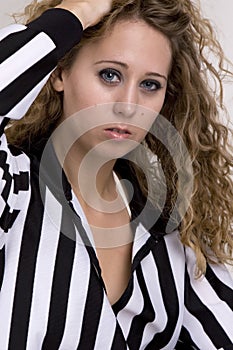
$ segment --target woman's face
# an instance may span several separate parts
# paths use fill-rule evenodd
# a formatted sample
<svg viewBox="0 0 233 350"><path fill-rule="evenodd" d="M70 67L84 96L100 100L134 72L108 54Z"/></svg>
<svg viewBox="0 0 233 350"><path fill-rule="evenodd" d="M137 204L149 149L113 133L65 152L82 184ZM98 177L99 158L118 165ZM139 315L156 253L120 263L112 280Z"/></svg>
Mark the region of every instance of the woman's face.
<svg viewBox="0 0 233 350"><path fill-rule="evenodd" d="M166 92L168 75L171 63L171 50L169 41L165 36L142 21L121 21L116 24L111 32L103 38L93 43L88 43L81 48L71 68L67 71L63 71L59 77L53 78L53 86L58 91L63 91L63 119L90 107L86 117L81 117L78 122L81 129L84 124L85 133L77 142L80 148L85 153L100 143L106 141L112 142L114 146L133 141L140 143L155 120L157 114L162 108Z"/></svg>

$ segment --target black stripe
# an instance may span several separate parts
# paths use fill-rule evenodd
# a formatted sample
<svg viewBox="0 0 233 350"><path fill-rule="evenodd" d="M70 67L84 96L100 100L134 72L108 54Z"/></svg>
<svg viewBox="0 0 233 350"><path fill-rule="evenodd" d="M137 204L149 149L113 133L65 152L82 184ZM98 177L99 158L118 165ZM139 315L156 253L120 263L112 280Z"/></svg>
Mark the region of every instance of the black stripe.
<svg viewBox="0 0 233 350"><path fill-rule="evenodd" d="M14 194L18 194L21 191L28 191L29 189L29 173L27 172L21 172L20 170L19 174L15 174L13 175L14 183L14 191L13 189Z"/></svg>
<svg viewBox="0 0 233 350"><path fill-rule="evenodd" d="M3 119L2 120L2 121L0 125L0 136L2 136L4 132L5 128L8 123L10 119L9 118L5 118ZM0 146L2 142L0 139Z"/></svg>
<svg viewBox="0 0 233 350"><path fill-rule="evenodd" d="M1 292L1 288L3 281L4 274L5 260L5 247L3 247L0 251L0 290Z"/></svg>
<svg viewBox="0 0 233 350"><path fill-rule="evenodd" d="M113 343L112 342L111 350L126 350L127 348L123 333L118 323L117 324L117 325L114 336Z"/></svg>
<svg viewBox="0 0 233 350"><path fill-rule="evenodd" d="M10 166L9 165L7 161L7 156L8 158L7 152L3 150L0 150L0 166L3 170L3 174L2 179L5 180L5 184L3 189L2 190L1 195L5 202L7 202L12 184L12 177L9 171Z"/></svg>
<svg viewBox="0 0 233 350"><path fill-rule="evenodd" d="M4 232L9 232L7 231L11 228L15 221L19 213L19 210L15 210L15 208L12 212L12 210L8 204L5 204L5 206L0 218L0 226Z"/></svg>
<svg viewBox="0 0 233 350"><path fill-rule="evenodd" d="M219 297L220 299L225 301L231 309L232 311L233 309L233 290L222 282L214 273L214 272L208 264L207 267L206 274L205 276L208 281Z"/></svg>
<svg viewBox="0 0 233 350"><path fill-rule="evenodd" d="M145 349L150 350L160 349L167 345L167 341L171 339L175 329L179 315L179 302L175 283L172 270L170 263L166 245L164 239L160 240L156 245L155 242L152 238L151 241L151 247L156 266L157 266L160 286L164 305L167 315L167 322L166 326L162 332L155 334L152 341L150 343Z"/></svg>
<svg viewBox="0 0 233 350"><path fill-rule="evenodd" d="M189 333L185 327L182 327L178 342L177 343L175 347L176 350L202 350L196 346L193 341Z"/></svg>
<svg viewBox="0 0 233 350"><path fill-rule="evenodd" d="M50 37L57 47L56 54L57 52L57 59L62 58L65 54L69 50L81 40L83 28L79 20L69 11L63 9L57 8L53 8L44 12L41 16L32 21L27 26L35 32L44 32Z"/></svg>
<svg viewBox="0 0 233 350"><path fill-rule="evenodd" d="M233 350L233 344L232 343L224 347L224 350Z"/></svg>
<svg viewBox="0 0 233 350"><path fill-rule="evenodd" d="M124 309L127 304L133 293L134 283L134 277L132 272L127 288L117 302L112 305L112 308L115 314L115 315L123 309Z"/></svg>
<svg viewBox="0 0 233 350"><path fill-rule="evenodd" d="M204 330L211 340L216 347L219 348L223 347L231 343L231 341L228 337L224 330L218 322L215 317L211 312L201 301L196 294L191 285L189 275L187 269L185 275L186 275L185 296L185 305L187 309L201 324Z"/></svg>
<svg viewBox="0 0 233 350"><path fill-rule="evenodd" d="M9 350L21 349L25 349L26 345L29 321L32 296L35 271L37 255L41 232L41 227L43 219L43 205L38 188L38 179L34 176L32 176L33 181L31 185L31 197L28 209L28 213L26 218L22 240L18 268L12 316L12 320L10 334Z"/></svg>
<svg viewBox="0 0 233 350"><path fill-rule="evenodd" d="M38 34L30 30L26 29L25 30L21 30L17 32L10 34L1 41L0 59L0 63L1 63L16 52L22 47L30 42L30 41Z"/></svg>
<svg viewBox="0 0 233 350"><path fill-rule="evenodd" d="M138 266L137 270L136 271L137 277L141 290L144 300L144 304L142 312L138 315L136 315L133 319L127 341L128 344L130 349L140 349L140 346L143 334L144 329L146 325L154 320L155 316L155 314L154 309L149 296L148 291L143 275L141 266Z"/></svg>
<svg viewBox="0 0 233 350"><path fill-rule="evenodd" d="M7 87L1 91L0 96L0 115L5 115L26 96L42 79L53 70L56 64L55 54L53 50L52 52L39 61L23 73L11 83Z"/></svg>
<svg viewBox="0 0 233 350"><path fill-rule="evenodd" d="M59 43L59 46L57 50L57 58L59 59L64 56L66 52L70 50L73 46L79 42L81 38L83 29L81 24L79 20L71 12L61 9L54 9L54 8L44 12L40 17L26 25L28 28L10 34L1 41L0 63L7 59L11 55L17 51L28 42L33 39L36 35L42 32L46 33L52 40L55 44Z"/></svg>
<svg viewBox="0 0 233 350"><path fill-rule="evenodd" d="M2 178L5 182L5 184L2 190L1 195L5 202L5 205L0 218L0 226L3 230L4 232L8 232L8 231L12 226L16 219L19 213L19 210L16 210L10 207L8 203L7 203L10 192L12 185L12 176L9 171L10 166L7 162L7 155L6 151L1 150L3 151L0 151L0 166L3 170L3 174Z"/></svg>
<svg viewBox="0 0 233 350"><path fill-rule="evenodd" d="M53 281L49 314L47 330L43 343L42 348L44 350L57 350L62 340L63 335L64 331L69 295L70 285L72 273L75 251L75 242L65 236L66 235L61 234L59 240L56 259ZM67 216L63 212L62 223L62 227L66 224L67 220ZM74 231L74 227L70 228Z"/></svg>
<svg viewBox="0 0 233 350"><path fill-rule="evenodd" d="M140 265L141 261L150 253L150 244L147 243L151 241L151 236L147 241L139 250L136 254L133 260L132 269L134 271L136 270L138 265Z"/></svg>
<svg viewBox="0 0 233 350"><path fill-rule="evenodd" d="M149 253L149 251L150 250L142 248L141 247L140 252L139 254L137 253L135 257L134 255L133 262L131 268L131 275L127 286L124 292L121 296L112 306L113 311L117 317L118 312L119 312L123 309L124 309L127 304L133 293L134 285L134 276L133 272L140 263L140 262L143 258L143 257ZM134 236L137 228L132 222L131 227L131 229L134 234ZM138 256L140 256L139 258L138 260Z"/></svg>
<svg viewBox="0 0 233 350"><path fill-rule="evenodd" d="M96 335L98 331L103 301L103 290L102 285L98 277L95 269L93 265L91 265L89 284L83 319L82 330L81 329L80 342L77 350L93 350L95 345Z"/></svg>

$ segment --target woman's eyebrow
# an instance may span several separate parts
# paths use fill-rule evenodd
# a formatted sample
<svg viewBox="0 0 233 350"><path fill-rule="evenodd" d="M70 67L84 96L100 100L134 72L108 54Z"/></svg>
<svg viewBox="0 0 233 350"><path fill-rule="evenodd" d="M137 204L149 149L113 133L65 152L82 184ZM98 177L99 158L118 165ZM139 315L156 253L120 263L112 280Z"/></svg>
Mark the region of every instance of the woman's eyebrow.
<svg viewBox="0 0 233 350"><path fill-rule="evenodd" d="M112 60L101 60L96 62L95 61L95 65L103 63L107 63L116 64L122 66L122 67L127 69L130 67L125 63L120 61Z"/></svg>
<svg viewBox="0 0 233 350"><path fill-rule="evenodd" d="M129 67L126 63L120 61L112 60L102 60L95 62L95 65L102 64L102 63L106 63L115 64L120 66L126 69L130 68ZM166 76L156 72L148 72L144 75L151 76L151 75L165 79L167 82L167 78Z"/></svg>

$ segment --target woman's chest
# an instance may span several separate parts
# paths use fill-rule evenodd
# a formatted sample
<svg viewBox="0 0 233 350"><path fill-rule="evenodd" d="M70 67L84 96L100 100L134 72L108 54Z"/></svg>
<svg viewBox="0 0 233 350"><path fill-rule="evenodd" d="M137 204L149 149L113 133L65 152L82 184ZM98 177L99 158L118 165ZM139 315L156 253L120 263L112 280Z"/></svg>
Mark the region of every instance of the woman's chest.
<svg viewBox="0 0 233 350"><path fill-rule="evenodd" d="M28 237L26 231L22 235L21 244L13 249L10 243L5 252L5 266L4 277L0 297L0 327L1 331L0 344L0 349L7 349L7 344L13 345L15 340L22 349L76 349L79 345L80 349L94 349L109 348L118 349L123 344L131 349L141 349L150 343L154 350L158 344L176 344L181 322L181 313L180 306L182 297L177 289L171 266L152 251L143 254L143 247L137 251L133 261L132 269L128 283L119 300L112 307L104 289L102 281L88 248L79 240L73 241L60 232L53 224L48 231L44 229L36 242ZM164 248L161 244L161 255Z"/></svg>

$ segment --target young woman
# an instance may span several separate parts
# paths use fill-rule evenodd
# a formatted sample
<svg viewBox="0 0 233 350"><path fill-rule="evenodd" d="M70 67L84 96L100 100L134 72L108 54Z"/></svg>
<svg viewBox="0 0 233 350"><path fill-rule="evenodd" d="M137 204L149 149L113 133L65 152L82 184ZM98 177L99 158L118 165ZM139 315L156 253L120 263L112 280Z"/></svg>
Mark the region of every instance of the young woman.
<svg viewBox="0 0 233 350"><path fill-rule="evenodd" d="M34 2L26 8L27 25L14 24L0 31L0 114L2 118L0 162L1 175L0 264L0 349L42 349L46 350L65 349L115 349L233 349L233 282L224 264L231 261L232 251L233 186L230 174L232 167L232 156L229 151L227 128L219 122L219 108L222 104L222 74L231 76L224 66L224 56L208 21L201 18L199 11L190 0L102 0L76 1L45 0ZM214 67L207 59L207 48L219 58L219 67ZM212 77L220 91L220 97L208 84Z"/></svg>

